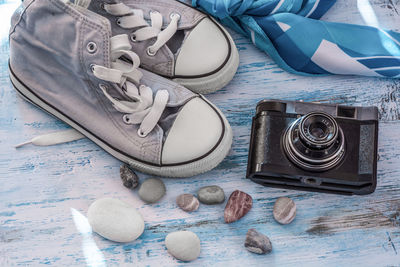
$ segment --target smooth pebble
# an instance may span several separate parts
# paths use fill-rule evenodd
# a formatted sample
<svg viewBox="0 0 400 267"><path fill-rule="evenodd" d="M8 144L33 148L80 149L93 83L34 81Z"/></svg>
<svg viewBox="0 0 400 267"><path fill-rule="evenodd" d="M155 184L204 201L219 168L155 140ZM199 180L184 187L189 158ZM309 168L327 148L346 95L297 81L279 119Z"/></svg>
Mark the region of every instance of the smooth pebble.
<svg viewBox="0 0 400 267"><path fill-rule="evenodd" d="M93 231L107 239L117 242L130 242L135 240L144 232L144 223L142 215L132 206L127 203L117 199L107 198L104 198L97 200L90 205L87 216Z"/></svg>
<svg viewBox="0 0 400 267"><path fill-rule="evenodd" d="M120 176L123 182L123 185L128 188L130 188L132 189L137 187L139 183L139 181L138 177L135 172L131 170L128 166L129 165L123 164L125 165L121 165L120 170Z"/></svg>
<svg viewBox="0 0 400 267"><path fill-rule="evenodd" d="M197 210L199 206L199 202L197 198L191 194L182 194L178 196L176 200L177 205L183 210L189 212L195 211Z"/></svg>
<svg viewBox="0 0 400 267"><path fill-rule="evenodd" d="M273 213L274 219L278 222L282 224L287 224L291 223L294 219L296 215L296 205L294 201L287 197L281 197L276 200L276 201L273 208Z"/></svg>
<svg viewBox="0 0 400 267"><path fill-rule="evenodd" d="M200 253L200 241L197 235L190 231L176 231L178 232L173 232L167 235L165 240L165 244L169 253L174 257L180 260L185 261L191 261L197 259Z"/></svg>
<svg viewBox="0 0 400 267"><path fill-rule="evenodd" d="M224 219L226 223L230 223L234 222L238 220L247 214L252 207L252 203L253 201L251 196L244 192L237 190L235 190L230 196L226 205L224 212Z"/></svg>
<svg viewBox="0 0 400 267"><path fill-rule="evenodd" d="M161 179L157 178L149 178L144 181L143 182L140 187L138 193L140 198L144 201L148 203L154 203L161 199L165 194L166 192L166 188L164 184Z"/></svg>
<svg viewBox="0 0 400 267"><path fill-rule="evenodd" d="M258 254L266 254L272 251L272 245L268 237L260 233L254 229L249 229L246 235L246 237L244 245L248 251Z"/></svg>
<svg viewBox="0 0 400 267"><path fill-rule="evenodd" d="M213 186L206 186L199 189L197 193L198 198L201 203L210 205L223 203L225 199L225 194L222 188L216 185L211 185Z"/></svg>

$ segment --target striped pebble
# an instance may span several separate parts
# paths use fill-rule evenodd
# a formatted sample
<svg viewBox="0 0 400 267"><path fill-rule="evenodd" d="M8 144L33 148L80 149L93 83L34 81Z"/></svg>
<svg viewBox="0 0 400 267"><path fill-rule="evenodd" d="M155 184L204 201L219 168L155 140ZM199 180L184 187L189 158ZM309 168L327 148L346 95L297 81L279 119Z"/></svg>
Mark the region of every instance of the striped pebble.
<svg viewBox="0 0 400 267"><path fill-rule="evenodd" d="M177 205L183 210L189 212L191 212L197 210L199 206L199 202L198 199L191 194L182 194L178 196L176 200Z"/></svg>
<svg viewBox="0 0 400 267"><path fill-rule="evenodd" d="M296 215L296 205L292 199L285 197L281 197L276 200L276 201L274 205L273 212L274 219L278 222L282 224L287 224L291 223L294 219Z"/></svg>
<svg viewBox="0 0 400 267"><path fill-rule="evenodd" d="M224 219L226 223L230 223L234 222L238 220L247 214L252 207L252 203L253 203L252 197L244 192L237 190L235 190L230 196L226 205L224 213Z"/></svg>

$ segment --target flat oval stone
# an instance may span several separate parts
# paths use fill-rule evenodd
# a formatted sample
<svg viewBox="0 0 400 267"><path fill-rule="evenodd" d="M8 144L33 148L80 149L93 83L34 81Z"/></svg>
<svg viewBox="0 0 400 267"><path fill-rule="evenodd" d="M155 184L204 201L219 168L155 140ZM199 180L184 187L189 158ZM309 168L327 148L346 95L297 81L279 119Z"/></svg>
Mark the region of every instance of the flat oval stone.
<svg viewBox="0 0 400 267"><path fill-rule="evenodd" d="M296 205L292 199L285 197L281 197L276 200L276 201L273 208L273 213L274 219L278 222L282 224L287 224L291 223L294 219L296 215Z"/></svg>
<svg viewBox="0 0 400 267"><path fill-rule="evenodd" d="M125 164L120 166L120 176L123 182L123 185L128 188L130 188L132 189L137 187L139 183L139 181L138 177L135 172L128 167L129 166Z"/></svg>
<svg viewBox="0 0 400 267"><path fill-rule="evenodd" d="M260 233L254 229L249 229L246 235L246 238L244 246L245 246L247 250L253 253L260 254L266 254L272 251L272 245L268 237Z"/></svg>
<svg viewBox="0 0 400 267"><path fill-rule="evenodd" d="M169 253L174 257L180 260L185 261L191 261L197 259L200 253L200 241L197 235L190 231L176 231L178 232L173 232L167 235L165 240L165 244Z"/></svg>
<svg viewBox="0 0 400 267"><path fill-rule="evenodd" d="M224 218L226 223L230 223L238 220L247 214L250 209L252 208L252 204L253 202L252 197L244 192L237 190L235 190L230 196L226 205L224 213Z"/></svg>
<svg viewBox="0 0 400 267"><path fill-rule="evenodd" d="M177 205L183 210L189 212L191 212L197 210L199 206L199 202L197 198L191 194L182 194L178 196L176 200Z"/></svg>
<svg viewBox="0 0 400 267"><path fill-rule="evenodd" d="M141 185L138 192L140 198L144 201L148 203L154 203L161 199L165 194L166 192L166 188L164 184L161 179L157 178L147 178Z"/></svg>
<svg viewBox="0 0 400 267"><path fill-rule="evenodd" d="M199 189L197 193L198 198L201 203L210 205L223 203L225 199L225 194L222 188L216 185L211 185L213 186L206 186Z"/></svg>
<svg viewBox="0 0 400 267"><path fill-rule="evenodd" d="M141 214L133 207L127 203L117 199L107 198L102 198L92 203L89 208L87 217L93 231L107 239L117 242L130 242L135 240L144 232L144 222Z"/></svg>

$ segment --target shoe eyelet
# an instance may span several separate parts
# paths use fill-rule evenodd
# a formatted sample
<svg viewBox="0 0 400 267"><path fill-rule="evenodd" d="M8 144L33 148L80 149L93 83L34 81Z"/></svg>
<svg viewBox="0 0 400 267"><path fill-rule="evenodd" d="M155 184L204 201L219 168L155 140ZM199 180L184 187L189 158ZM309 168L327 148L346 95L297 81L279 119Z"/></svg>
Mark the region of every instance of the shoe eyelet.
<svg viewBox="0 0 400 267"><path fill-rule="evenodd" d="M90 64L90 66L89 66L91 71L94 72L95 64Z"/></svg>
<svg viewBox="0 0 400 267"><path fill-rule="evenodd" d="M142 138L146 137L147 135L142 132L140 128L139 127L137 134L138 132L138 136Z"/></svg>
<svg viewBox="0 0 400 267"><path fill-rule="evenodd" d="M121 22L120 18L117 18L116 20L116 24L119 25L121 25Z"/></svg>
<svg viewBox="0 0 400 267"><path fill-rule="evenodd" d="M92 54L96 52L97 51L97 47L96 43L95 43L91 41L91 43L90 41L87 45L87 51Z"/></svg>
<svg viewBox="0 0 400 267"><path fill-rule="evenodd" d="M128 116L127 115L123 115L123 120L125 124L129 124L130 120Z"/></svg>
<svg viewBox="0 0 400 267"><path fill-rule="evenodd" d="M181 15L179 14L174 12L170 14L170 18L172 21L173 17L177 16L179 21L181 17Z"/></svg>
<svg viewBox="0 0 400 267"><path fill-rule="evenodd" d="M136 43L137 42L136 37L137 36L133 33L130 34L130 39L131 41Z"/></svg>
<svg viewBox="0 0 400 267"><path fill-rule="evenodd" d="M157 52L152 52L150 47L149 46L146 50L147 55L152 57L156 55Z"/></svg>
<svg viewBox="0 0 400 267"><path fill-rule="evenodd" d="M100 2L100 8L103 10L105 10L105 5L103 1L101 4Z"/></svg>

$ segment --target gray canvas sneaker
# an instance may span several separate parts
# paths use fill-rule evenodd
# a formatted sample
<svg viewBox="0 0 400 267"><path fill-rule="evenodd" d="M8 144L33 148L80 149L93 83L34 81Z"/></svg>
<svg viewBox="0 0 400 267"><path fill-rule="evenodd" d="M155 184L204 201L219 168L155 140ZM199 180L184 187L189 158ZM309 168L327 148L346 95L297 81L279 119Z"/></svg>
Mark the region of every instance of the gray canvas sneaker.
<svg viewBox="0 0 400 267"><path fill-rule="evenodd" d="M58 0L25 0L12 16L10 35L10 78L16 90L28 100L72 126L115 157L131 165L141 171L162 176L179 177L187 177L210 170L219 164L229 151L232 140L232 131L226 119L218 109L204 98L169 80L148 71L139 69L139 57L132 51L128 36L124 34L111 37L111 27L108 20L84 8ZM131 63L118 59L122 56L129 58Z"/></svg>
<svg viewBox="0 0 400 267"><path fill-rule="evenodd" d="M89 9L109 19L112 27L113 35L125 33L129 35L133 51L138 54L141 60L141 66L145 69L171 79L195 92L203 94L213 92L225 86L233 77L238 67L239 57L236 47L229 33L219 24L209 16L189 6L175 0L74 0L82 5L88 5Z"/></svg>

